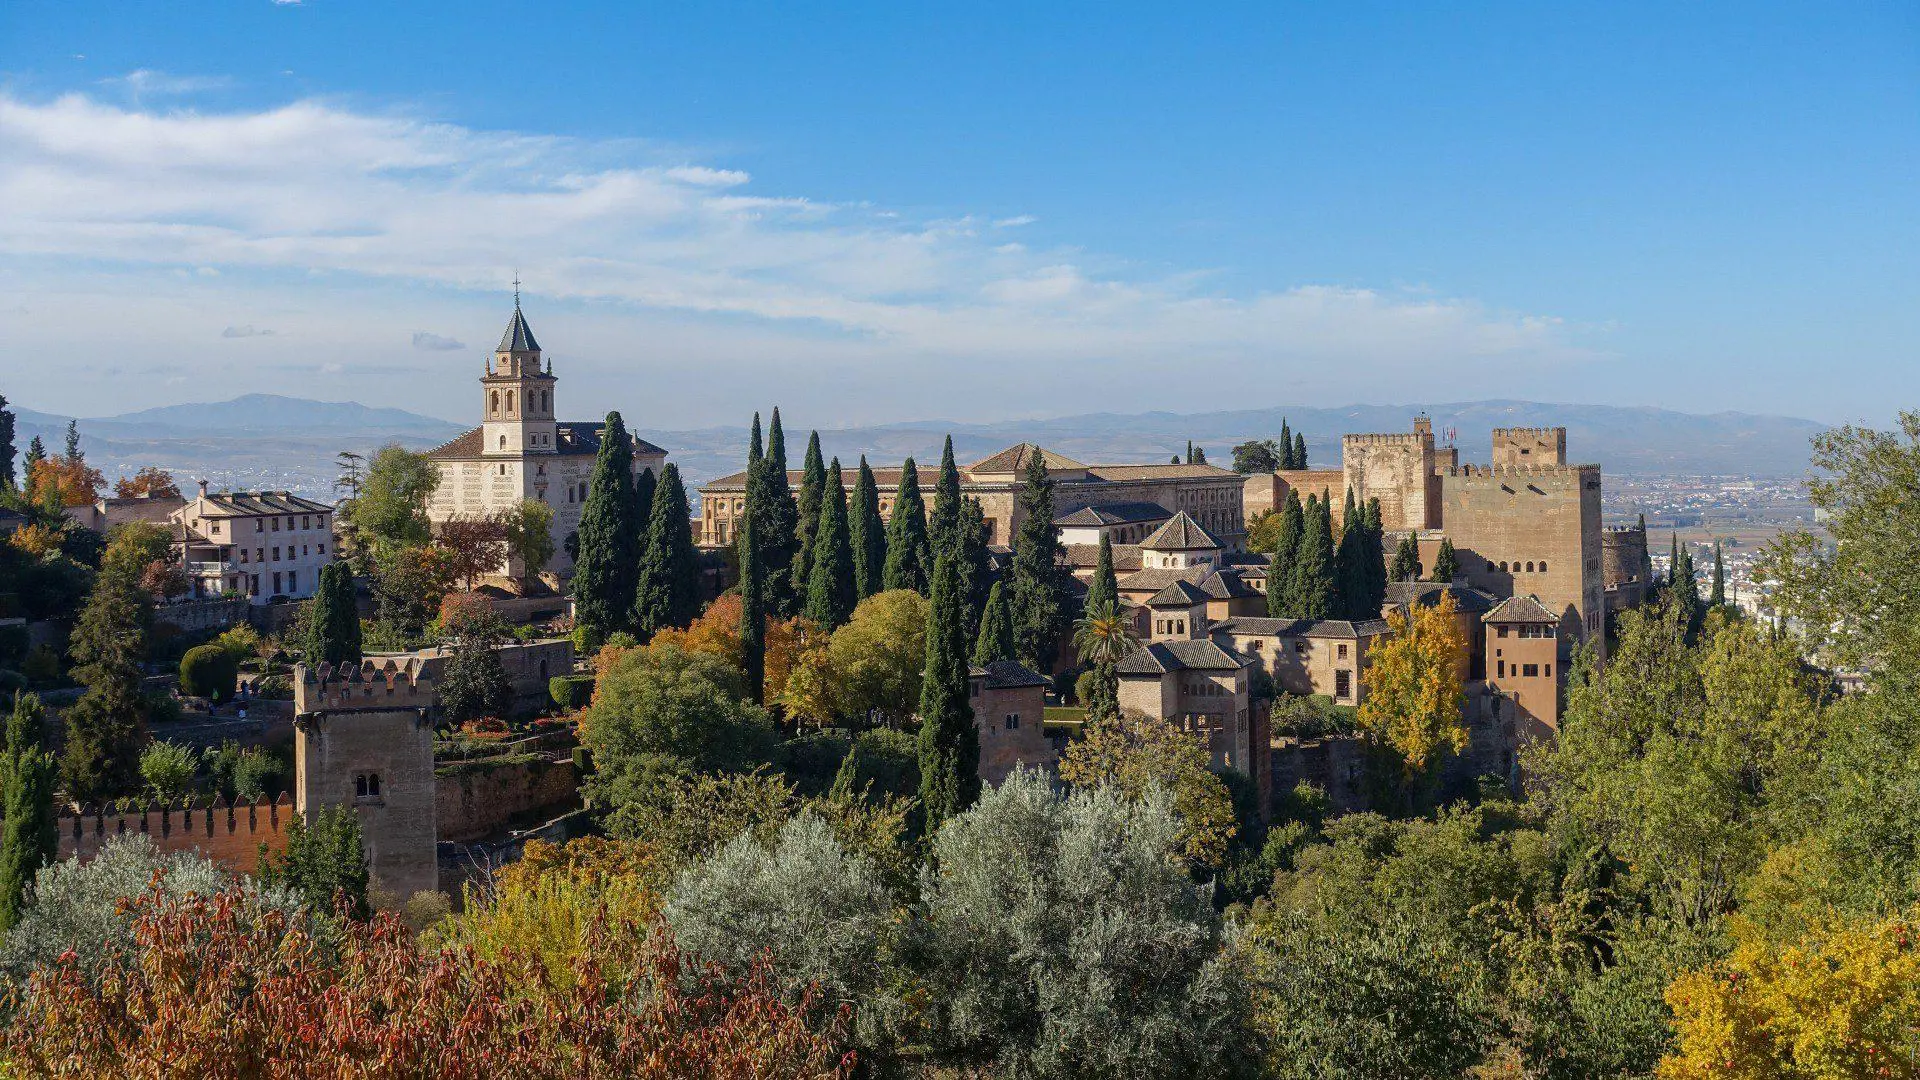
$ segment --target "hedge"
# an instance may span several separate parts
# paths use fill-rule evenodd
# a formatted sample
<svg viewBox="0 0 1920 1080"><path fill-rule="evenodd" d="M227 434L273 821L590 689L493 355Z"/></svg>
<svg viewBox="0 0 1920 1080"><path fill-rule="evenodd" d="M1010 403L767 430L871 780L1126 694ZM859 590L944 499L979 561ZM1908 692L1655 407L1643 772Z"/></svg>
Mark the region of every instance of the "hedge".
<svg viewBox="0 0 1920 1080"><path fill-rule="evenodd" d="M567 712L584 708L590 703L594 687L594 677L590 675L553 676L549 682L549 693L555 704Z"/></svg>
<svg viewBox="0 0 1920 1080"><path fill-rule="evenodd" d="M239 667L239 658L229 651L216 645L201 645L188 650L180 660L180 687L186 695L206 698L216 702L226 701L234 697Z"/></svg>

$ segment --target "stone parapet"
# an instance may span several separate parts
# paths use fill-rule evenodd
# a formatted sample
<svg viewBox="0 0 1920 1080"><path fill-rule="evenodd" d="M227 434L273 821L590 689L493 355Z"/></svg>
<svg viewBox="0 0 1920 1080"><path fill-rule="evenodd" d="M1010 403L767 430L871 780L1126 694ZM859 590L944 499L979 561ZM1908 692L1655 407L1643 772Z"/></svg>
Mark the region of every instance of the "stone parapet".
<svg viewBox="0 0 1920 1080"><path fill-rule="evenodd" d="M56 820L59 858L91 859L114 837L143 834L162 852L195 851L233 871L252 872L258 867L262 845L271 852L285 848L287 828L295 814L291 796L284 793L277 799L230 803L220 798L209 805L172 807L149 804L138 810L108 811L102 808L63 809Z"/></svg>
<svg viewBox="0 0 1920 1080"><path fill-rule="evenodd" d="M296 665L293 678L296 714L303 716L322 711L353 711L377 709L427 709L434 706L436 699L434 680L423 657L411 656L399 658L370 658L357 664Z"/></svg>

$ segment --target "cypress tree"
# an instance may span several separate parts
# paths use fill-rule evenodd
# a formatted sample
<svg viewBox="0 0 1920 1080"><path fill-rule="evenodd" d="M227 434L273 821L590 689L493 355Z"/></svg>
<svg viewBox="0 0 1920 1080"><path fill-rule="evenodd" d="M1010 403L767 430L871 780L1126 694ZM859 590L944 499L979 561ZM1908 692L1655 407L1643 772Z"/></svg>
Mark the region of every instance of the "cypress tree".
<svg viewBox="0 0 1920 1080"><path fill-rule="evenodd" d="M765 499L763 470L764 454L760 413L756 411L753 417L745 473L745 512L736 523L735 541L742 582L747 578L746 553L740 538L746 530L745 519L753 518L762 524L753 530L756 541L754 555L757 564L754 577L763 613L772 613L778 610L775 596L769 578L764 540L765 515L755 509Z"/></svg>
<svg viewBox="0 0 1920 1080"><path fill-rule="evenodd" d="M666 464L652 503L645 556L639 568L633 601L632 627L643 641L662 629L687 627L700 612L698 561L692 538L687 496L676 464Z"/></svg>
<svg viewBox="0 0 1920 1080"><path fill-rule="evenodd" d="M762 462L759 507L761 534L759 541L768 571L767 582L773 602L770 613L796 614L801 599L795 589L789 570L798 548L797 531L798 508L789 483L787 454L780 410L776 406L772 412L765 455Z"/></svg>
<svg viewBox="0 0 1920 1080"><path fill-rule="evenodd" d="M1672 584L1674 598L1687 629L1687 639L1690 645L1697 634L1704 611L1699 594L1695 577L1695 569L1690 546L1684 544L1679 550L1677 571Z"/></svg>
<svg viewBox="0 0 1920 1080"><path fill-rule="evenodd" d="M1362 580L1365 603L1356 610L1363 612L1355 617L1365 619L1378 619L1386 600L1387 574L1381 506L1377 497L1368 499L1362 510L1366 556Z"/></svg>
<svg viewBox="0 0 1920 1080"><path fill-rule="evenodd" d="M978 635L975 642L972 661L975 666L984 667L994 662L1013 658L1014 650L1012 622L1001 583L996 582L991 587L980 622Z"/></svg>
<svg viewBox="0 0 1920 1080"><path fill-rule="evenodd" d="M742 609L740 633L742 644L742 664L748 698L757 704L764 701L766 611L762 561L759 556L756 531L751 514L742 516L738 539L740 556Z"/></svg>
<svg viewBox="0 0 1920 1080"><path fill-rule="evenodd" d="M1295 468L1293 455L1292 434L1287 420L1283 417L1282 429L1278 440L1279 468L1283 470L1291 470Z"/></svg>
<svg viewBox="0 0 1920 1080"><path fill-rule="evenodd" d="M915 461L910 456L904 462L887 530L887 551L883 579L884 589L910 589L925 594L929 593L932 559L925 508L918 482Z"/></svg>
<svg viewBox="0 0 1920 1080"><path fill-rule="evenodd" d="M1090 611L1106 606L1114 606L1118 604L1117 587L1117 577L1114 569L1111 538L1108 534L1102 533L1095 570L1090 581L1084 605L1086 610Z"/></svg>
<svg viewBox="0 0 1920 1080"><path fill-rule="evenodd" d="M988 544L990 534L979 500L964 497L956 531L965 604L965 626L977 625L985 605L993 577Z"/></svg>
<svg viewBox="0 0 1920 1080"><path fill-rule="evenodd" d="M320 571L315 593L308 610L302 649L308 664L358 662L362 655L362 638L351 569L345 562L335 562L323 567Z"/></svg>
<svg viewBox="0 0 1920 1080"><path fill-rule="evenodd" d="M1451 583L1460 573L1457 556L1450 538L1443 538L1437 551L1435 564L1431 580L1440 583Z"/></svg>
<svg viewBox="0 0 1920 1080"><path fill-rule="evenodd" d="M1726 580L1721 541L1716 540L1714 547L1714 558L1711 588L1707 602L1709 609L1718 609L1726 606Z"/></svg>
<svg viewBox="0 0 1920 1080"><path fill-rule="evenodd" d="M1193 450L1193 454L1189 464L1196 464L1203 465L1208 464L1206 452L1203 446L1195 446Z"/></svg>
<svg viewBox="0 0 1920 1080"><path fill-rule="evenodd" d="M1333 619L1340 610L1329 502L1309 497L1305 526L1292 572L1298 609L1290 613L1293 617L1311 620Z"/></svg>
<svg viewBox="0 0 1920 1080"><path fill-rule="evenodd" d="M33 485L33 466L47 459L44 444L38 435L34 435L30 440L23 462L20 479L20 488L31 500L34 496Z"/></svg>
<svg viewBox="0 0 1920 1080"><path fill-rule="evenodd" d="M829 467L814 542L814 552L804 611L808 618L830 631L845 624L857 602L852 551L849 537L848 506L841 466L836 456Z"/></svg>
<svg viewBox="0 0 1920 1080"><path fill-rule="evenodd" d="M644 561L650 540L651 508L656 497L659 482L651 468L645 468L633 477L634 492L633 497L638 535L635 548L636 566L636 578L639 564Z"/></svg>
<svg viewBox="0 0 1920 1080"><path fill-rule="evenodd" d="M928 517L928 538L935 557L960 541L957 531L960 525L962 509L962 497L960 480L954 457L952 440L950 434L945 440L940 468L936 481L933 499Z"/></svg>
<svg viewBox="0 0 1920 1080"><path fill-rule="evenodd" d="M1408 533L1402 537L1398 545L1390 571L1390 578L1397 583L1416 580L1419 576L1418 546L1414 534Z"/></svg>
<svg viewBox="0 0 1920 1080"><path fill-rule="evenodd" d="M1377 608L1372 616L1360 615L1369 590L1367 566L1368 548L1364 518L1356 503L1352 489L1348 487L1343 508L1342 524L1336 548L1336 570L1335 577L1339 601L1337 609L1341 618L1352 620L1377 616Z"/></svg>
<svg viewBox="0 0 1920 1080"><path fill-rule="evenodd" d="M1669 588L1679 579L1680 563L1680 549L1677 539L1677 532L1670 532L1670 544L1668 584Z"/></svg>
<svg viewBox="0 0 1920 1080"><path fill-rule="evenodd" d="M65 443L65 460L68 465L78 464L84 461L84 456L80 442L80 437L77 427L77 420L70 420L66 428Z"/></svg>
<svg viewBox="0 0 1920 1080"><path fill-rule="evenodd" d="M1042 450L1034 445L1029 454L1015 513L1022 519L1013 544L1011 613L1016 643L1016 659L1033 671L1050 673L1067 617L1064 584L1059 566L1060 549L1054 526L1053 484L1045 464Z"/></svg>
<svg viewBox="0 0 1920 1080"><path fill-rule="evenodd" d="M817 431L812 431L803 462L803 477L797 500L796 549L790 569L792 588L796 596L804 595L810 583L813 539L818 525L821 503L826 481L826 472Z"/></svg>
<svg viewBox="0 0 1920 1080"><path fill-rule="evenodd" d="M1294 437L1294 468L1298 470L1305 470L1309 468L1307 449L1303 433L1296 433Z"/></svg>
<svg viewBox="0 0 1920 1080"><path fill-rule="evenodd" d="M53 800L57 769L53 758L41 745L41 703L36 696L16 693L6 729L4 759L0 759L0 804L5 816L0 826L0 934L11 930L18 923L24 904L26 888L39 870L57 858L57 839Z"/></svg>
<svg viewBox="0 0 1920 1080"><path fill-rule="evenodd" d="M950 552L935 561L927 628L925 663L919 712L922 721L916 745L921 776L920 795L926 835L933 835L944 822L965 811L977 800L981 788L978 773L979 741L969 697L966 628L961 621L963 584L957 558Z"/></svg>
<svg viewBox="0 0 1920 1080"><path fill-rule="evenodd" d="M1296 490L1290 489L1281 511L1282 517L1267 578L1267 606L1269 617L1292 618L1299 609L1299 593L1292 573L1298 559L1300 542L1305 530L1305 512Z"/></svg>
<svg viewBox="0 0 1920 1080"><path fill-rule="evenodd" d="M880 591L883 587L887 549L885 527L879 515L877 485L866 457L862 455L853 497L849 512L849 532L852 551L857 599L864 599Z"/></svg>
<svg viewBox="0 0 1920 1080"><path fill-rule="evenodd" d="M1189 439L1186 443L1184 462L1191 465L1194 461L1194 443Z"/></svg>
<svg viewBox="0 0 1920 1080"><path fill-rule="evenodd" d="M608 412L578 530L578 556L572 583L576 620L602 637L629 626L642 529L631 480L632 445L619 412Z"/></svg>
<svg viewBox="0 0 1920 1080"><path fill-rule="evenodd" d="M8 407L8 402L4 395L0 395L0 490L13 490L18 487L15 471L16 447L15 441L16 429L16 416Z"/></svg>

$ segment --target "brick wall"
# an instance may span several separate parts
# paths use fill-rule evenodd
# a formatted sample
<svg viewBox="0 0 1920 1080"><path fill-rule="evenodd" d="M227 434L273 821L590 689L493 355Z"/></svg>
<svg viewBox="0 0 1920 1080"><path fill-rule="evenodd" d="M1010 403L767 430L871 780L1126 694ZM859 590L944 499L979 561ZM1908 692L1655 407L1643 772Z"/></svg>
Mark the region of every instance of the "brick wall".
<svg viewBox="0 0 1920 1080"><path fill-rule="evenodd" d="M276 852L286 847L286 828L293 819L294 807L291 797L283 793L277 802L223 804L189 809L151 807L132 813L108 813L98 810L62 814L57 818L58 858L91 858L114 836L144 833L162 852L195 851L236 872L252 872L258 867L261 844Z"/></svg>

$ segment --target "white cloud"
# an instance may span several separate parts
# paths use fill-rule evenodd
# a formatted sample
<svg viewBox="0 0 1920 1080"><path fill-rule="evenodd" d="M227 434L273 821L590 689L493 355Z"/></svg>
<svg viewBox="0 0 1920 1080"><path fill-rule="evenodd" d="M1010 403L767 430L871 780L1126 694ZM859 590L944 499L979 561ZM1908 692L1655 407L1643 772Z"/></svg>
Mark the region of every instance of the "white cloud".
<svg viewBox="0 0 1920 1080"><path fill-rule="evenodd" d="M465 344L453 338L423 331L415 331L411 339L413 348L428 351L454 351L466 348Z"/></svg>
<svg viewBox="0 0 1920 1080"><path fill-rule="evenodd" d="M275 331L267 328L259 328L252 325L229 325L222 332L222 337L228 339L275 336Z"/></svg>
<svg viewBox="0 0 1920 1080"><path fill-rule="evenodd" d="M130 276L204 266L256 281L337 274L461 289L498 289L517 266L531 294L610 302L634 314L718 319L734 328L735 358L781 371L799 343L832 338L875 373L902 358L932 362L957 386L970 377L967 361L1081 364L1148 387L1170 363L1334 365L1363 397L1369 380L1392 378L1409 393L1458 383L1445 372L1496 361L1517 370L1581 356L1556 320L1491 311L1471 301L1316 284L1233 296L1205 291L1206 274L1138 275L1078 252L1005 243L1002 231L1032 222L1032 216L917 220L886 208L754 192L748 173L689 161L647 162L634 144L480 130L306 100L259 112L214 113L109 104L80 94L35 102L0 94L0 206L0 257ZM423 343L453 340L418 331L415 349L454 348ZM282 292L307 304L319 300L290 285Z"/></svg>
<svg viewBox="0 0 1920 1080"><path fill-rule="evenodd" d="M224 77L183 76L147 69L138 69L123 76L101 80L105 84L123 86L136 101L150 97L187 95L225 87L232 81Z"/></svg>

